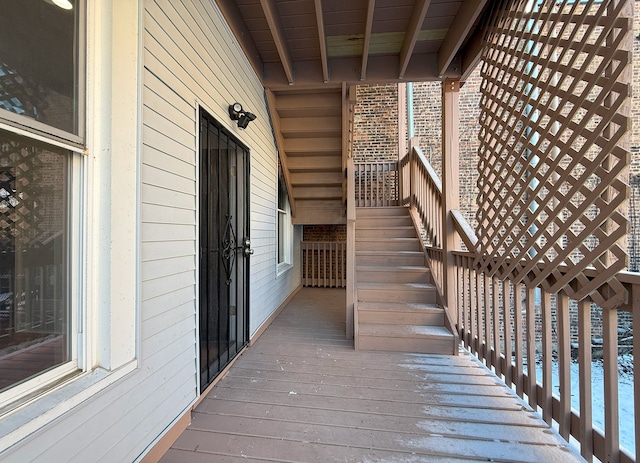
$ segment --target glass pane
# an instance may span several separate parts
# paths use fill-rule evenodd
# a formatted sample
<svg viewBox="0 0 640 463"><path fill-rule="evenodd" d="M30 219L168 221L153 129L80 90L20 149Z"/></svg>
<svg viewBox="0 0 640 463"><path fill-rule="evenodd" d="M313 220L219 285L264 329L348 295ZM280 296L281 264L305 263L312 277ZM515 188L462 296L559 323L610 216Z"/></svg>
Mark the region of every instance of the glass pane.
<svg viewBox="0 0 640 463"><path fill-rule="evenodd" d="M77 0L61 1L57 3L67 3L72 9L65 9L56 5L53 1L37 0L3 0L0 18L0 108L18 114L34 119L70 133L78 134L78 100L77 96L78 86L77 40L78 36L77 17L78 13Z"/></svg>
<svg viewBox="0 0 640 463"><path fill-rule="evenodd" d="M67 289L68 278L66 253L68 232L67 170L68 152L54 148L42 146L0 130L0 391L34 375L70 360L69 341L70 326Z"/></svg>
<svg viewBox="0 0 640 463"><path fill-rule="evenodd" d="M278 246L277 250L278 254L278 264L285 262L286 256L286 238L285 240L286 235L287 217L285 212L278 210Z"/></svg>

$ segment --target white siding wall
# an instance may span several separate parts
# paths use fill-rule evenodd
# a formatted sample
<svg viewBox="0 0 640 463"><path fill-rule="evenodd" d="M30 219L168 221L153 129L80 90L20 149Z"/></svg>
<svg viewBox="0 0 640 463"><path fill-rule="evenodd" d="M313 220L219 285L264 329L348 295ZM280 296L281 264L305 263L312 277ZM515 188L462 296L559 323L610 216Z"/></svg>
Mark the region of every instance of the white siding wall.
<svg viewBox="0 0 640 463"><path fill-rule="evenodd" d="M217 9L210 0L144 0L143 22L142 119L142 147L140 172L141 262L139 368L105 390L79 405L40 431L2 454L3 461L132 462L177 418L192 404L198 393L197 374L197 203L197 149L198 105L202 106L251 149L251 238L255 253L251 260L250 285L250 332L254 333L300 283L299 256L300 227L294 229L294 267L276 276L276 239L277 157L262 88ZM228 117L227 105L236 101L258 116L246 130L240 132Z"/></svg>

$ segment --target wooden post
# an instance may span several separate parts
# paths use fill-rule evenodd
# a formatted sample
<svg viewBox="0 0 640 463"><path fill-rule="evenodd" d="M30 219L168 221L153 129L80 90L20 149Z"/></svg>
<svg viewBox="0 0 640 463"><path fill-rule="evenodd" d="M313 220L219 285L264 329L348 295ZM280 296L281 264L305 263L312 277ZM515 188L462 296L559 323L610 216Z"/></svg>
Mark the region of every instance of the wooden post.
<svg viewBox="0 0 640 463"><path fill-rule="evenodd" d="M455 259L452 252L460 248L459 238L456 232L451 211L459 209L459 94L460 82L456 80L446 80L442 85L442 106L443 110L442 125L442 185L443 191L442 202L443 246L444 260L443 289L449 314L455 326L458 322L457 297L455 287Z"/></svg>
<svg viewBox="0 0 640 463"><path fill-rule="evenodd" d="M407 153L407 90L406 83L398 83L397 85L398 99L398 145L399 151L398 156L398 160L401 160Z"/></svg>
<svg viewBox="0 0 640 463"><path fill-rule="evenodd" d="M355 245L355 230L356 214L354 200L355 202L355 188L354 167L353 158L347 158L347 225L346 229L347 235L347 283L346 306L346 339L354 338L354 346L356 350L358 349L357 336L357 297L355 275L355 256L356 252Z"/></svg>
<svg viewBox="0 0 640 463"><path fill-rule="evenodd" d="M419 146L420 141L419 137L412 137L409 141L408 156L410 156L409 161L409 203L412 208L415 207L415 195L416 179L414 178L415 170L416 156L414 148L420 147Z"/></svg>

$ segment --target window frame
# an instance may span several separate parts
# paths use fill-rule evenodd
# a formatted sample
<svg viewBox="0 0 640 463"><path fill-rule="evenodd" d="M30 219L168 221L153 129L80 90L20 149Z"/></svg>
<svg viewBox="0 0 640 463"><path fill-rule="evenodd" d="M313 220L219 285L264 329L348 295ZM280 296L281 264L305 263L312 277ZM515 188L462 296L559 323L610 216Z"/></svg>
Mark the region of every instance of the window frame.
<svg viewBox="0 0 640 463"><path fill-rule="evenodd" d="M281 274L293 267L293 229L290 204L288 194L284 195L284 209L279 208L279 198L277 196L276 219L276 237L277 241L276 248L276 257L277 275ZM282 186L279 179L277 189L277 195L279 196ZM280 261L280 243L282 242L283 251L282 253L283 259ZM281 227L281 217L285 227Z"/></svg>

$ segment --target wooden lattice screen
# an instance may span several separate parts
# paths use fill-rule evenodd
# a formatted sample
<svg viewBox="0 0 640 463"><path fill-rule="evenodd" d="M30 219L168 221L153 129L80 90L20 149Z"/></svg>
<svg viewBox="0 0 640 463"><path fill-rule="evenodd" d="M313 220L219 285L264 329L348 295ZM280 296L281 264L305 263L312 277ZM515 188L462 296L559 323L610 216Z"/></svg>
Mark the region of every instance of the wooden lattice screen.
<svg viewBox="0 0 640 463"><path fill-rule="evenodd" d="M478 211L478 267L489 274L534 286L540 285L549 292L564 290L573 299L581 300L588 297L603 307L614 307L627 298L624 287L612 277L627 266L625 209L628 195L627 174L629 159L629 95L633 5L631 0L504 0L495 6L487 31L482 70L482 81Z"/></svg>

